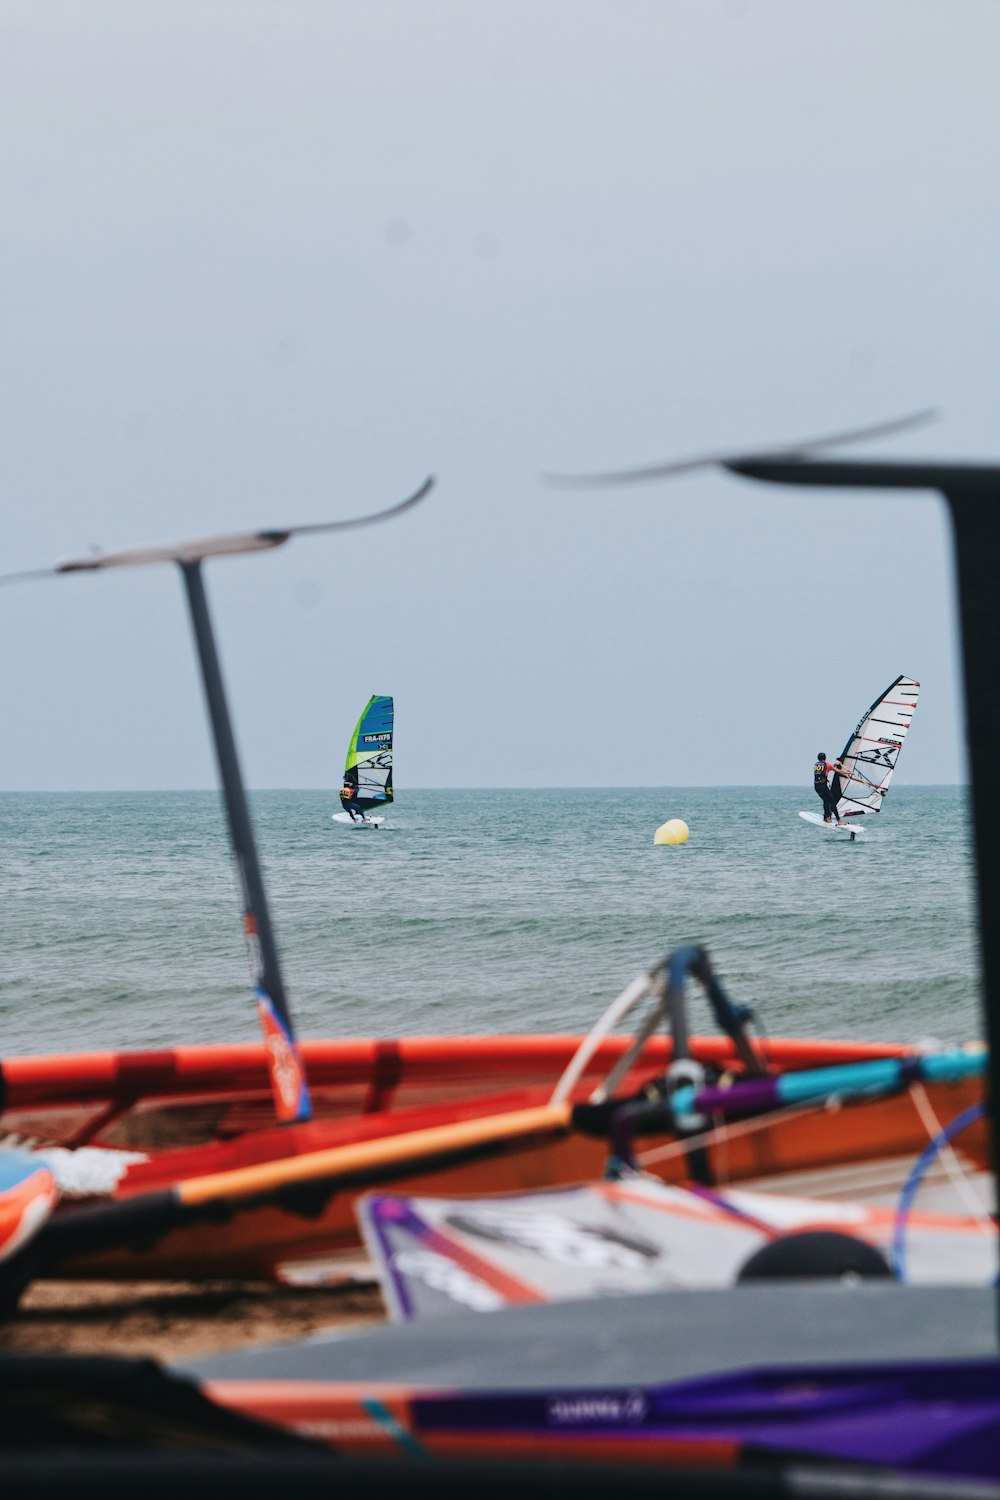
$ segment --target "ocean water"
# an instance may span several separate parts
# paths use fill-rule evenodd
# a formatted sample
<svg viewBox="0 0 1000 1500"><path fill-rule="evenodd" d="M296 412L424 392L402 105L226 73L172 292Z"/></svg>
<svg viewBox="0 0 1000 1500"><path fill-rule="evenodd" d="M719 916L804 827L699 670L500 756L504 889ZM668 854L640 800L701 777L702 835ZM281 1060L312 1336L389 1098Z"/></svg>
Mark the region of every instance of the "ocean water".
<svg viewBox="0 0 1000 1500"><path fill-rule="evenodd" d="M796 810L819 807L809 785L786 788L405 792L381 831L347 829L330 821L337 799L329 792L259 792L250 797L292 1010L301 1036L586 1029L615 994L662 953L682 941L705 942L733 998L753 1005L770 1033L908 1040L930 1036L956 1041L981 1034L970 824L964 789L899 787L862 842L839 841L803 823ZM256 1039L257 1030L227 837L217 793L2 795L0 1054ZM671 815L687 820L692 836L683 848L653 847L653 829ZM701 998L694 1005L695 1026L706 1024Z"/></svg>

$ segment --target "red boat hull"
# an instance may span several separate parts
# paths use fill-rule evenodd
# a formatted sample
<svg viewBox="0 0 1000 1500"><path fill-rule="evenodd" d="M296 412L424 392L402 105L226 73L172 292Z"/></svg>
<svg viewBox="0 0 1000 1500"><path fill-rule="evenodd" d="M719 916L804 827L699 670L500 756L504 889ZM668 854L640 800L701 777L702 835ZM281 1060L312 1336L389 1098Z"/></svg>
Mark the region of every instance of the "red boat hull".
<svg viewBox="0 0 1000 1500"><path fill-rule="evenodd" d="M263 1046L190 1047L155 1053L105 1053L7 1060L3 1065L5 1104L0 1123L6 1131L52 1144L101 1146L142 1152L146 1158L123 1169L114 1196L124 1198L212 1174L542 1106L581 1040L574 1036L510 1036L305 1042L302 1047L317 1115L308 1125L274 1125ZM80 1257L64 1273L79 1276L183 1277L272 1275L281 1264L347 1250L359 1243L352 1205L359 1187L324 1188L321 1181L292 1191L281 1204L272 1202L169 1231L153 1245ZM906 1095L844 1109L758 1123L750 1132L733 1132L710 1150L719 1181L736 1181L877 1156L917 1153L927 1135ZM593 1179L601 1173L606 1143L563 1129L545 1129L492 1145L486 1158L464 1159L462 1150L432 1164L415 1162L367 1175L362 1187L392 1181L409 1192L441 1195L525 1190ZM773 1040L763 1048L772 1066L783 1071L904 1053L906 1048L846 1042ZM669 1042L656 1039L621 1088L626 1094L662 1072L669 1059ZM585 1099L628 1044L623 1038L603 1042L575 1095ZM701 1059L726 1066L735 1060L728 1040L697 1039L693 1050ZM938 1104L947 1118L978 1095L973 1085L943 1089ZM667 1181L684 1179L687 1161L679 1151L652 1166ZM964 1144L974 1159L986 1158L982 1129Z"/></svg>

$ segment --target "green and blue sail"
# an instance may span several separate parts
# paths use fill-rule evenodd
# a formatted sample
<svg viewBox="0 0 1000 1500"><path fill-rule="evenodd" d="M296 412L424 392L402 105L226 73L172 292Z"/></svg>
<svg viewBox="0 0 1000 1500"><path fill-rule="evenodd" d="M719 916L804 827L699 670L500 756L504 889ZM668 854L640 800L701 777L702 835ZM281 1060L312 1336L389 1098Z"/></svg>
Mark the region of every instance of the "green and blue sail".
<svg viewBox="0 0 1000 1500"><path fill-rule="evenodd" d="M364 809L374 808L393 802L392 771L394 709L392 696L376 695L371 698L363 711L349 743L345 768L345 780L357 785L356 802Z"/></svg>

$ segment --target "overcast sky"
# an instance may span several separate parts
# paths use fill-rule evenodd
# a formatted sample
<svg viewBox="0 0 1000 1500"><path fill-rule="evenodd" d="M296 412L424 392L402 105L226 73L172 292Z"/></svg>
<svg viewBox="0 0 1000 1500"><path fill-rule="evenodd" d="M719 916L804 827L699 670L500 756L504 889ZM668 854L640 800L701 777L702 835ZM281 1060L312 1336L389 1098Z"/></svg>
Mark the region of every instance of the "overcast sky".
<svg viewBox="0 0 1000 1500"><path fill-rule="evenodd" d="M0 568L34 567L87 548L350 515L400 499L434 471L439 487L420 510L368 536L305 539L274 555L213 564L207 573L248 781L257 787L334 785L351 727L372 691L397 697L397 786L807 783L815 750L838 751L862 709L899 671L925 688L898 779L924 783L965 778L949 543L938 501L770 489L711 472L637 489L575 494L543 487L540 471L617 468L719 447L754 448L938 404L941 423L864 451L971 458L1000 456L1000 209L997 191L999 9L993 0L686 0L372 0L0 0L0 400ZM215 782L177 571L165 568L9 588L1 593L2 786L8 789L184 788Z"/></svg>

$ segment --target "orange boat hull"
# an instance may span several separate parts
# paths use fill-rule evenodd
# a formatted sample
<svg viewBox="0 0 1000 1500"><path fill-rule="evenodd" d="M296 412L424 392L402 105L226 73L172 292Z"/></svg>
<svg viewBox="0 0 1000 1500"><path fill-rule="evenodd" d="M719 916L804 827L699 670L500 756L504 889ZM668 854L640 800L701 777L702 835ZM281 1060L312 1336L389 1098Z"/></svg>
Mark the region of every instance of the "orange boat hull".
<svg viewBox="0 0 1000 1500"><path fill-rule="evenodd" d="M185 1180L317 1152L542 1106L579 1043L578 1037L507 1037L304 1043L317 1117L307 1125L279 1127L268 1121L270 1095L262 1047L192 1048L161 1054L101 1054L72 1058L11 1060L3 1065L8 1099L0 1124L51 1139L60 1128L66 1139L149 1151L148 1158L124 1171L114 1197L125 1198ZM434 1163L389 1164L357 1185L307 1182L288 1189L280 1203L264 1203L168 1231L153 1245L79 1257L60 1275L120 1277L272 1276L282 1266L356 1248L355 1197L376 1182L435 1196L528 1190L586 1181L600 1175L606 1156L605 1142L555 1127L493 1144L487 1156L464 1157L461 1149ZM915 1156L926 1143L926 1130L906 1094L831 1111L821 1108L725 1130L709 1148L717 1182L738 1182L878 1158ZM836 1042L775 1040L764 1047L773 1066L786 1070L904 1053L905 1048ZM668 1182L688 1176L683 1149L665 1138L641 1141L650 1169ZM980 1086L971 1082L928 1090L937 1113L946 1120L980 1096ZM669 1059L669 1044L660 1038L622 1086L627 1093L662 1071ZM603 1044L576 1093L585 1099L627 1044L618 1037ZM695 1055L721 1065L733 1060L728 1041L696 1040ZM986 1135L981 1125L963 1137L963 1150L978 1164L985 1165Z"/></svg>

